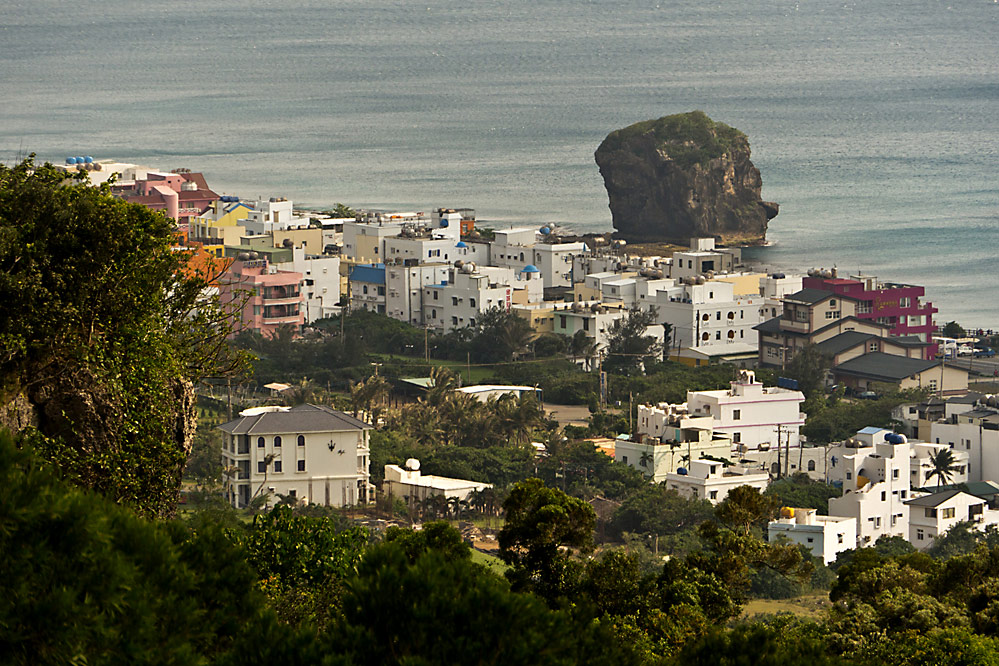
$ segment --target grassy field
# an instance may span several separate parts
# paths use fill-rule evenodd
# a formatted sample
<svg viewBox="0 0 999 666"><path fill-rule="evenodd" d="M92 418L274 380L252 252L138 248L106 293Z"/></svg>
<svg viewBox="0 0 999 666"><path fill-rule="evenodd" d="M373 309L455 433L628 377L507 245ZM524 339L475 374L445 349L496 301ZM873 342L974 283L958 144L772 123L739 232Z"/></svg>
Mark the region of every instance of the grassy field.
<svg viewBox="0 0 999 666"><path fill-rule="evenodd" d="M808 619L818 619L821 615L831 605L827 594L821 593L783 600L753 599L748 601L743 610L742 618L749 618L760 615L773 615L783 613L790 613L796 616Z"/></svg>
<svg viewBox="0 0 999 666"><path fill-rule="evenodd" d="M371 354L371 356L379 358L384 362L402 361L410 365L419 365L423 376L428 376L430 367L446 367L460 375L464 383L469 384L481 383L485 379L494 375L494 370L492 366L473 366L469 369L466 363L459 361L449 360L431 359L430 364L425 364L423 356L409 356L382 354Z"/></svg>
<svg viewBox="0 0 999 666"><path fill-rule="evenodd" d="M501 575L510 568L497 557L473 549L471 557L472 561L485 566L492 571Z"/></svg>

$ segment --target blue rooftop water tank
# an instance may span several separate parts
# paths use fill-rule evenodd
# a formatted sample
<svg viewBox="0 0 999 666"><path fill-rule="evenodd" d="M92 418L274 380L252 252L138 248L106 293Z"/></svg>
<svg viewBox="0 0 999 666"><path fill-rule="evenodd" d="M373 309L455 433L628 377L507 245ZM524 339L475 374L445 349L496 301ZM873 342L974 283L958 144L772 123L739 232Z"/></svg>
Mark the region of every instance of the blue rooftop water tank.
<svg viewBox="0 0 999 666"><path fill-rule="evenodd" d="M684 467L679 467L677 470L677 474L682 475L686 475L688 474L688 470Z"/></svg>
<svg viewBox="0 0 999 666"><path fill-rule="evenodd" d="M540 270L536 266L532 264L528 264L522 269L521 273L540 273Z"/></svg>
<svg viewBox="0 0 999 666"><path fill-rule="evenodd" d="M72 165L77 163L75 157L67 157L66 160L66 164Z"/></svg>
<svg viewBox="0 0 999 666"><path fill-rule="evenodd" d="M551 234L551 230L549 226L544 226L540 228L540 233L546 235Z"/></svg>
<svg viewBox="0 0 999 666"><path fill-rule="evenodd" d="M459 241L456 245L456 248L467 248L467 244L463 241Z"/></svg>
<svg viewBox="0 0 999 666"><path fill-rule="evenodd" d="M442 228L447 228L449 225L449 221L446 219L441 219L440 226Z"/></svg>
<svg viewBox="0 0 999 666"><path fill-rule="evenodd" d="M85 163L84 157L80 156L75 157L77 165L78 164L82 164Z"/></svg>
<svg viewBox="0 0 999 666"><path fill-rule="evenodd" d="M86 156L85 155L84 160L86 164L90 164L94 162L94 158L91 156Z"/></svg>

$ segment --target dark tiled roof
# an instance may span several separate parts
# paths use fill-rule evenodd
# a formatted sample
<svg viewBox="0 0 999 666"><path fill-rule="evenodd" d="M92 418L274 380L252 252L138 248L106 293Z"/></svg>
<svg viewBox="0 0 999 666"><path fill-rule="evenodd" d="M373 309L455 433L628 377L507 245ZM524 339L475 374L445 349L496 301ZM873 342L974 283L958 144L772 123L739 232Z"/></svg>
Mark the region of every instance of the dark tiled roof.
<svg viewBox="0 0 999 666"><path fill-rule="evenodd" d="M372 427L347 414L322 405L299 405L286 412L269 412L253 416L244 416L219 426L221 430L231 434L273 434L327 432L336 432L368 429Z"/></svg>
<svg viewBox="0 0 999 666"><path fill-rule="evenodd" d="M766 333L777 333L781 332L780 325L781 316L777 316L753 327L756 330Z"/></svg>
<svg viewBox="0 0 999 666"><path fill-rule="evenodd" d="M856 331L846 331L826 340L818 343L817 342L816 347L825 354L833 356L865 343L872 338L878 338L875 335Z"/></svg>
<svg viewBox="0 0 999 666"><path fill-rule="evenodd" d="M936 361L928 361L880 352L873 352L849 360L833 368L834 373L843 374L881 381L896 382L939 365Z"/></svg>
<svg viewBox="0 0 999 666"><path fill-rule="evenodd" d="M901 346L924 347L928 346L932 343L925 342L919 335L908 335L906 336L888 336L887 341Z"/></svg>
<svg viewBox="0 0 999 666"><path fill-rule="evenodd" d="M835 292L811 288L805 288L791 295L785 296L784 300L812 304L818 303L829 298L834 298L838 296Z"/></svg>
<svg viewBox="0 0 999 666"><path fill-rule="evenodd" d="M873 320L861 319L852 315L832 322L813 331L813 335L818 334L824 331L841 325L847 322L853 321L885 330L889 330L891 327L887 325L879 323Z"/></svg>
<svg viewBox="0 0 999 666"><path fill-rule="evenodd" d="M956 489L932 493L933 494L905 501L904 504L912 506L935 507L961 493L963 491Z"/></svg>

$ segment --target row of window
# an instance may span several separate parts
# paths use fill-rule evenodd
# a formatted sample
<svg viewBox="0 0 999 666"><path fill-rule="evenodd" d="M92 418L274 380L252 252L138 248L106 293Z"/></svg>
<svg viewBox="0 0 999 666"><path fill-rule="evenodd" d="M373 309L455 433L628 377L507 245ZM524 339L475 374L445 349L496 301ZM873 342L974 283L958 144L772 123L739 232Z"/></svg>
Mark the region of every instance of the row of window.
<svg viewBox="0 0 999 666"><path fill-rule="evenodd" d="M274 460L272 471L275 473L283 473L283 465L281 460ZM266 461L258 461L258 473L265 474L267 470L266 468L267 464ZM303 459L297 461L297 471L302 472L306 471L306 461Z"/></svg>
<svg viewBox="0 0 999 666"><path fill-rule="evenodd" d="M729 330L727 334L727 338L731 340L735 338L735 330ZM702 341L706 341L710 340L710 333L705 331L702 335ZM715 331L715 340L721 340L721 331ZM740 329L739 334L739 338L744 338L744 331Z"/></svg>
<svg viewBox="0 0 999 666"><path fill-rule="evenodd" d="M727 315L727 319L731 320L735 320L735 312L729 311ZM702 316L702 321L708 321L710 318L710 314L705 312ZM718 311L714 314L716 315L715 320L721 320L721 311ZM744 320L744 311L740 309L739 314L739 318Z"/></svg>
<svg viewBox="0 0 999 666"><path fill-rule="evenodd" d="M281 436L274 436L273 441L274 447L282 447L282 440ZM265 438L261 436L257 440L257 448L264 448L266 443ZM305 446L305 435L298 435L297 440L297 446Z"/></svg>

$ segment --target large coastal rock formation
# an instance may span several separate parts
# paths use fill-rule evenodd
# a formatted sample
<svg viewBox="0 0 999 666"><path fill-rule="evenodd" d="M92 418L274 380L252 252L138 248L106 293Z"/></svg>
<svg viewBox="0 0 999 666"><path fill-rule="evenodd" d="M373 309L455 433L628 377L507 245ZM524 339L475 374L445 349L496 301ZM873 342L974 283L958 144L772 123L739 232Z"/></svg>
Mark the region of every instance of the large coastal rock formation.
<svg viewBox="0 0 999 666"><path fill-rule="evenodd" d="M749 141L743 133L722 123L713 122L703 111L693 111L638 123L610 133L596 151L595 158L606 186L616 237L632 242L667 242L686 243L691 237L715 237L726 243L763 243L768 221L777 215L778 204L761 200L762 179L759 170L751 163Z"/></svg>

